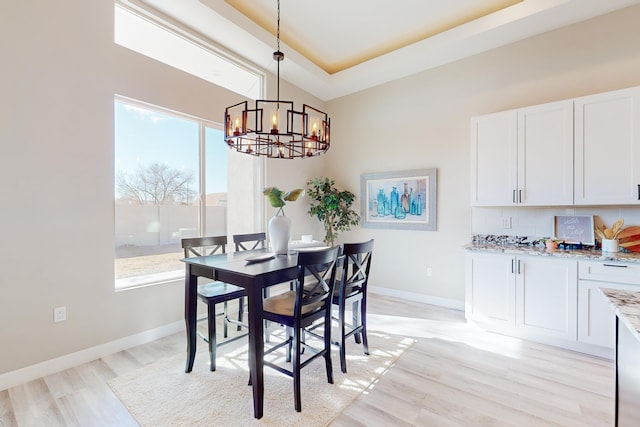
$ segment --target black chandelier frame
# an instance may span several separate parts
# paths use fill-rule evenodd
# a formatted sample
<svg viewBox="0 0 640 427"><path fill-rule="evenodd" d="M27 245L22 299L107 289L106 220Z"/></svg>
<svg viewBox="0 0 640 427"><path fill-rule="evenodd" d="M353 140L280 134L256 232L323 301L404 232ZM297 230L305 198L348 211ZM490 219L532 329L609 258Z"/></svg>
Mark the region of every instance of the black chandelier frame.
<svg viewBox="0 0 640 427"><path fill-rule="evenodd" d="M327 114L306 104L302 105L302 111L296 111L293 102L280 100L280 62L284 60L284 54L280 50L280 1L278 0L277 23L277 50L273 53L273 57L277 62L277 100L255 100L255 108L249 108L249 101L244 101L226 108L224 117L225 141L229 147L239 152L256 156L265 156L269 158L284 158L288 159L312 157L326 152L330 147L330 120Z"/></svg>

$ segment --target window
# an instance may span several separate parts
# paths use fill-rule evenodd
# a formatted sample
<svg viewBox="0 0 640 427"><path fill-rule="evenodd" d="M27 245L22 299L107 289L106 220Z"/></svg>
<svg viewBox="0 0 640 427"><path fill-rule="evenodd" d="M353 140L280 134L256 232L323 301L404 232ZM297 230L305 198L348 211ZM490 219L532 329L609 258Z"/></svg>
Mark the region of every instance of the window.
<svg viewBox="0 0 640 427"><path fill-rule="evenodd" d="M262 210L261 183L261 163L254 157L231 152L224 143L222 127L186 115L125 98L120 96L114 103L115 175L115 266L116 290L176 280L184 276L184 264L178 260L183 256L180 240L186 237L254 232L264 229ZM223 53L209 42L170 24L125 0L116 0L114 18L114 43L127 48L252 99L259 98L263 90L264 74Z"/></svg>
<svg viewBox="0 0 640 427"><path fill-rule="evenodd" d="M115 267L116 289L133 287L174 280L184 276L184 266L179 260L183 255L180 243L181 238L205 235L227 235L227 162L229 151L224 143L222 131L210 123L127 100L119 99L114 102L115 175Z"/></svg>

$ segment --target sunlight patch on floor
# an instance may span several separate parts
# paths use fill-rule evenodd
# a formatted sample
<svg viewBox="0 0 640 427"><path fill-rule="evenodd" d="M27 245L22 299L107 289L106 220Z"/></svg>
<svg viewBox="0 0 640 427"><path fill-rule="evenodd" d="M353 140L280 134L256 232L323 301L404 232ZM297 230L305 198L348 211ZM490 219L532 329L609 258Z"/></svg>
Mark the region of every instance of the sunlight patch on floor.
<svg viewBox="0 0 640 427"><path fill-rule="evenodd" d="M485 331L474 325L459 321L424 319L392 315L368 314L367 318L368 330L419 338L435 338L448 341L461 342L475 348L513 358L521 358L523 340Z"/></svg>

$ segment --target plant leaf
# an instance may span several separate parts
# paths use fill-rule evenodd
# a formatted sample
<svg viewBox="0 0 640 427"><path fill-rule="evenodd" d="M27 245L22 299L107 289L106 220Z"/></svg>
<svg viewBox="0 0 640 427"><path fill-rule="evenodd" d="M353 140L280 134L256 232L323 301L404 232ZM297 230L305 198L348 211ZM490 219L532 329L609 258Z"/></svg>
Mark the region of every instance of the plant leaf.
<svg viewBox="0 0 640 427"><path fill-rule="evenodd" d="M289 201L296 201L299 197L304 195L305 191L304 189L296 189L288 192L284 194L284 200Z"/></svg>
<svg viewBox="0 0 640 427"><path fill-rule="evenodd" d="M282 191L275 187L267 187L262 193L267 196L272 207L277 208L282 208L285 204Z"/></svg>

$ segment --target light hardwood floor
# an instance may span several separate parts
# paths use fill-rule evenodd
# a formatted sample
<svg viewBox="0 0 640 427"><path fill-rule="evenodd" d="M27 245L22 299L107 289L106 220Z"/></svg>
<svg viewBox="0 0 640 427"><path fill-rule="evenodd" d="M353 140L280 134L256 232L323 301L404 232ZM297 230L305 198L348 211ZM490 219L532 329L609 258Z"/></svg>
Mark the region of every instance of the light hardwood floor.
<svg viewBox="0 0 640 427"><path fill-rule="evenodd" d="M540 426L549 425L572 426L613 426L614 367L613 362L547 346L484 332L466 324L462 312L404 300L370 294L369 305L369 329L414 337L416 342L371 388L348 407L332 422L331 426ZM160 359L184 352L185 338L183 332L140 346L136 347L0 392L0 426L133 426L138 425L105 383L110 379Z"/></svg>

